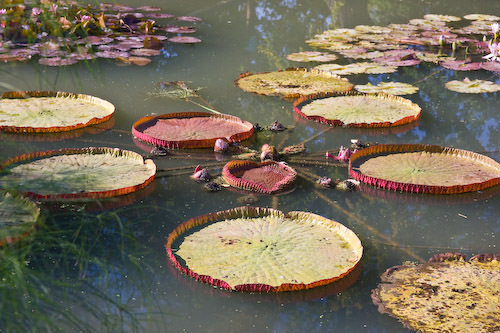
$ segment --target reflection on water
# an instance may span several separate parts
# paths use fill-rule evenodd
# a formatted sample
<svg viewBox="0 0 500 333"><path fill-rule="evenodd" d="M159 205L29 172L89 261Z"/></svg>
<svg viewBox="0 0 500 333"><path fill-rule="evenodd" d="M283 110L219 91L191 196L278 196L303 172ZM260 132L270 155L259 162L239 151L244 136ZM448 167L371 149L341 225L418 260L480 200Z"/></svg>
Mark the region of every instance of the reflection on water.
<svg viewBox="0 0 500 333"><path fill-rule="evenodd" d="M369 297L384 270L403 261L425 259L439 252L460 251L468 255L498 251L500 226L498 189L444 198L403 194L374 189L345 193L332 190L319 190L312 181L300 177L293 192L276 197L258 196L252 199L252 205L277 208L283 211L306 210L339 221L359 235L365 249L360 276L352 286L342 291L292 295L247 295L216 290L180 275L168 263L163 245L169 233L186 219L213 211L233 208L247 203L246 193L223 191L208 193L188 178L191 165L217 162L213 153L181 151L173 155L155 159L160 172L151 188L122 200L99 202L52 203L43 205L46 217L42 226L22 245L2 249L0 258L0 327L9 330L31 330L134 331L306 331L399 332L404 330L396 320L379 314ZM220 111L266 126L277 120L292 129L280 133L260 132L245 144L257 149L264 143L284 146L306 142L307 152L316 159L327 150L334 150L356 136L364 141L386 143L429 143L476 151L498 160L500 148L497 94L480 95L460 94L444 89L444 82L466 78L498 80L498 76L486 71L454 72L426 63L391 74L351 76L352 83L362 84L393 80L416 84L421 90L408 98L422 107L422 116L418 124L396 130L368 131L332 127L295 117L291 101L245 93L234 86L233 81L241 72L264 72L298 65L285 59L286 54L310 49L303 41L328 28L351 27L358 25L403 23L428 13L462 16L471 13L500 14L500 4L494 1L356 0L271 1L267 0L207 1L192 0L161 5L171 14L200 16L204 21L196 25L203 43L195 45L167 45L161 54L146 67L118 66L114 61L98 60L61 68L48 68L33 62L0 64L1 90L61 90L94 95L112 102L118 108L111 128L82 131L73 136L52 137L47 141L2 133L1 160L26 152L68 147L107 146L129 149L146 154L151 149L133 141L130 131L133 122L147 114L203 110L183 101L148 97L161 81L190 81L191 87L200 87L199 94ZM320 165L314 166L289 163L316 176L347 177L347 168ZM159 5L153 1L142 2L127 0L128 5ZM209 171L214 174L220 173L222 167L215 165Z"/></svg>

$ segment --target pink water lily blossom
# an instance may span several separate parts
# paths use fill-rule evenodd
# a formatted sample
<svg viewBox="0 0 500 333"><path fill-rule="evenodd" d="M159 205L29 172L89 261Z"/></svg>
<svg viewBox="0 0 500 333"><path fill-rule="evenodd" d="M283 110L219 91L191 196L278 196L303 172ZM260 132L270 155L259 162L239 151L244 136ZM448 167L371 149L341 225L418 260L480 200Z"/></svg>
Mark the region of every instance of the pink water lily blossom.
<svg viewBox="0 0 500 333"><path fill-rule="evenodd" d="M492 32L493 34L497 34L500 30L500 24L498 23L493 23L491 26Z"/></svg>
<svg viewBox="0 0 500 333"><path fill-rule="evenodd" d="M491 42L488 46L490 50L490 54L487 55L482 58L487 59L491 61L500 61L500 42L498 43Z"/></svg>
<svg viewBox="0 0 500 333"><path fill-rule="evenodd" d="M193 175L190 177L194 180L199 182L202 181L208 182L209 180L210 182L211 177L209 174L207 169L203 168L199 165L195 168Z"/></svg>
<svg viewBox="0 0 500 333"><path fill-rule="evenodd" d="M32 9L31 16L35 17L38 16L43 12L42 9L35 7Z"/></svg>
<svg viewBox="0 0 500 333"><path fill-rule="evenodd" d="M326 152L326 158L329 159L333 159L342 162L348 162L353 153L357 152L357 149L352 150L343 146L342 145L339 149L339 152L337 156L331 155L330 153Z"/></svg>
<svg viewBox="0 0 500 333"><path fill-rule="evenodd" d="M229 145L225 140L221 139L217 139L214 146L214 151L217 152L225 152L229 149Z"/></svg>

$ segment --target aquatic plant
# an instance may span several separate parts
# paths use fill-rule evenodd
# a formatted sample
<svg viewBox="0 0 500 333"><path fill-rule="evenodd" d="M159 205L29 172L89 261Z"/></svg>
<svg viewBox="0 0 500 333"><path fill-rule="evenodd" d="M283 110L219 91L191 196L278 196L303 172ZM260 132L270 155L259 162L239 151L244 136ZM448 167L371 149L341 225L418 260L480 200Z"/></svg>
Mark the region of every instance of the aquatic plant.
<svg viewBox="0 0 500 333"><path fill-rule="evenodd" d="M111 118L114 113L115 109L114 105L109 102L96 97L83 94L77 94L62 92L40 91L25 91L19 92L14 91L3 93L0 102L0 131L28 133L50 133L74 130L91 125L103 123Z"/></svg>
<svg viewBox="0 0 500 333"><path fill-rule="evenodd" d="M225 211L216 212L196 217L184 222L171 233L165 246L169 258L178 269L197 280L228 290L265 292L278 292L307 289L328 284L340 279L356 268L361 258L363 249L359 240L353 232L338 222L307 212L290 212L286 214L276 210L267 208L240 207ZM195 226L199 231L190 233Z"/></svg>
<svg viewBox="0 0 500 333"><path fill-rule="evenodd" d="M0 190L0 214L1 218L0 229L0 246L14 243L30 234L34 229L40 215L40 208L33 202L18 194L9 192L4 190Z"/></svg>
<svg viewBox="0 0 500 333"><path fill-rule="evenodd" d="M489 331L497 330L500 318L498 310L498 301L500 273L500 259L497 255L489 254L476 255L467 261L464 255L459 253L445 253L434 255L427 263L421 264L407 263L387 269L381 276L381 283L372 292L373 303L378 307L379 312L389 315L398 319L409 329L428 332L437 332L450 331L454 332Z"/></svg>
<svg viewBox="0 0 500 333"><path fill-rule="evenodd" d="M29 196L39 199L100 198L126 194L143 188L153 181L156 171L156 167L152 160L144 160L142 156L131 151L103 147L99 148L72 148L30 153L14 157L1 163L0 188L15 189Z"/></svg>
<svg viewBox="0 0 500 333"><path fill-rule="evenodd" d="M493 92L500 91L500 85L495 83L491 81L477 79L472 81L467 78L466 77L463 81L453 80L446 83L445 87L450 90L462 93L489 93Z"/></svg>
<svg viewBox="0 0 500 333"><path fill-rule="evenodd" d="M407 83L397 82L379 82L376 86L369 83L365 85L355 85L354 89L360 92L367 93L384 93L394 95L402 95L413 94L417 92L419 88Z"/></svg>
<svg viewBox="0 0 500 333"><path fill-rule="evenodd" d="M444 194L452 194L472 191L476 191L496 185L500 183L500 164L488 157L470 151L438 146L418 144L381 144L362 149L351 156L349 166L349 173L351 177L364 183L391 190L421 193Z"/></svg>

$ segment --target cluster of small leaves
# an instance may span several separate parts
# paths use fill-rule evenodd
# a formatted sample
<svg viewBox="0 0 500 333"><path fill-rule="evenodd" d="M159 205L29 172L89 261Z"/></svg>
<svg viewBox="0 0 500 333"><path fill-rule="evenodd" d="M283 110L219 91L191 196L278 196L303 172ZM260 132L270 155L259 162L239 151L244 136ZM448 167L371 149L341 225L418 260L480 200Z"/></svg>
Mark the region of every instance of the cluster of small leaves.
<svg viewBox="0 0 500 333"><path fill-rule="evenodd" d="M53 1L43 0L37 3L7 2L0 10L0 61L19 61L29 59L36 55L40 56L39 63L51 66L70 65L82 60L97 58L107 58L118 59L127 64L145 65L151 61L148 57L159 55L165 41L176 43L197 43L202 41L198 38L182 35L196 32L194 27L174 24L160 25L157 20L173 19L186 22L200 22L200 18L187 16L175 17L174 15L160 12L162 8L146 6L135 8L116 4L82 5L70 0Z"/></svg>

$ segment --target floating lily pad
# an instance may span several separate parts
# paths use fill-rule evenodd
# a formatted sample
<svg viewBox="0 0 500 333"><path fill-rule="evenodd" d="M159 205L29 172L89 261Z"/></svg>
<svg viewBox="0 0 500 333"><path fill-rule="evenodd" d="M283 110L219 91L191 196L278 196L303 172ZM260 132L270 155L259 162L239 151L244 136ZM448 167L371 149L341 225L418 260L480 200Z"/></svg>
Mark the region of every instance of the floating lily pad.
<svg viewBox="0 0 500 333"><path fill-rule="evenodd" d="M354 178L364 183L391 190L421 193L444 194L451 194L481 190L496 185L500 183L500 164L488 157L470 151L438 146L418 144L385 144L368 147L353 154L350 159L349 174Z"/></svg>
<svg viewBox="0 0 500 333"><path fill-rule="evenodd" d="M308 212L290 212L286 215L279 211L267 208L240 207L233 209L209 214L193 218L183 223L170 234L165 245L168 256L175 266L184 273L202 282L230 290L257 292L277 292L307 289L328 284L342 278L357 267L362 255L362 246L357 236L342 224ZM196 232L188 234L194 227L202 229Z"/></svg>
<svg viewBox="0 0 500 333"><path fill-rule="evenodd" d="M114 112L115 108L112 104L99 98L87 95L61 92L28 91L26 92L9 92L3 93L0 102L0 131L35 133L66 131L104 122L111 118Z"/></svg>
<svg viewBox="0 0 500 333"><path fill-rule="evenodd" d="M384 93L394 95L402 95L413 94L417 92L419 88L407 83L397 82L380 82L376 85L372 85L369 83L366 85L356 85L354 88L358 91L365 93Z"/></svg>
<svg viewBox="0 0 500 333"><path fill-rule="evenodd" d="M292 98L305 95L323 92L343 92L351 90L353 86L348 80L328 72L320 71L312 71L304 69L289 69L291 70L253 74L247 73L240 75L240 78L235 81L236 85L245 91L266 95L281 95L285 97Z"/></svg>
<svg viewBox="0 0 500 333"><path fill-rule="evenodd" d="M345 65L333 64L325 64L319 65L313 68L322 71L327 71L339 75L362 74L374 74L391 73L397 71L397 66L388 65L384 65L374 62L359 62Z"/></svg>
<svg viewBox="0 0 500 333"><path fill-rule="evenodd" d="M168 41L174 43L191 44L200 43L201 41L201 39L195 37L189 36L176 36L168 39Z"/></svg>
<svg viewBox="0 0 500 333"><path fill-rule="evenodd" d="M0 190L0 246L13 243L24 237L33 231L39 217L40 210L36 204L29 200L19 195L13 194L7 191Z"/></svg>
<svg viewBox="0 0 500 333"><path fill-rule="evenodd" d="M183 112L179 113L164 114L157 116L147 116L142 118L135 122L132 128L132 132L134 136L153 145L170 148L213 148L217 139L223 139L229 142L239 142L247 139L251 137L253 133L253 125L234 116L204 112Z"/></svg>
<svg viewBox="0 0 500 333"><path fill-rule="evenodd" d="M472 81L466 78L462 81L454 80L446 83L445 87L450 90L462 93L486 93L500 91L500 85L495 83L491 81L481 80L477 79Z"/></svg>
<svg viewBox="0 0 500 333"><path fill-rule="evenodd" d="M381 94L365 94L352 92L341 95L325 97L312 95L297 99L294 103L294 110L303 117L313 120L339 126L356 127L386 127L402 125L415 121L420 117L421 108L417 105L406 99L396 96Z"/></svg>
<svg viewBox="0 0 500 333"><path fill-rule="evenodd" d="M428 263L420 264L407 263L389 268L381 277L381 283L372 292L372 300L378 307L379 312L388 314L398 319L407 327L415 331L430 332L494 332L499 330L500 313L498 308L500 289L500 257L492 254L478 255L466 261L465 256L458 253L448 253L433 256Z"/></svg>
<svg viewBox="0 0 500 333"><path fill-rule="evenodd" d="M0 187L8 189L12 188L37 199L94 198L108 197L130 193L142 188L149 184L154 178L156 171L156 165L150 160L144 160L141 155L131 151L109 148L77 148L73 149L65 149L25 154L9 159L1 164Z"/></svg>
<svg viewBox="0 0 500 333"><path fill-rule="evenodd" d="M464 16L464 18L468 20L479 21L500 21L500 17L492 15L482 14L469 14Z"/></svg>
<svg viewBox="0 0 500 333"><path fill-rule="evenodd" d="M462 19L459 17L447 15L431 14L426 14L425 16L424 14L424 19L429 20L437 21L450 22L459 21Z"/></svg>
<svg viewBox="0 0 500 333"><path fill-rule="evenodd" d="M313 61L320 62L327 62L336 60L338 58L335 54L313 51L306 51L302 52L299 52L288 54L286 58L289 60L299 62L309 62Z"/></svg>
<svg viewBox="0 0 500 333"><path fill-rule="evenodd" d="M485 62L481 63L481 68L489 71L500 72L500 62L496 61L488 61L490 62Z"/></svg>
<svg viewBox="0 0 500 333"><path fill-rule="evenodd" d="M469 62L458 60L446 60L441 62L440 61L440 65L445 68L453 70L467 71L474 70L478 70L482 67L480 62Z"/></svg>
<svg viewBox="0 0 500 333"><path fill-rule="evenodd" d="M229 162L224 166L222 174L224 178L231 186L251 191L270 194L281 192L291 187L295 181L296 173L292 168L284 164L273 161L266 161L261 163L245 160L235 160Z"/></svg>

